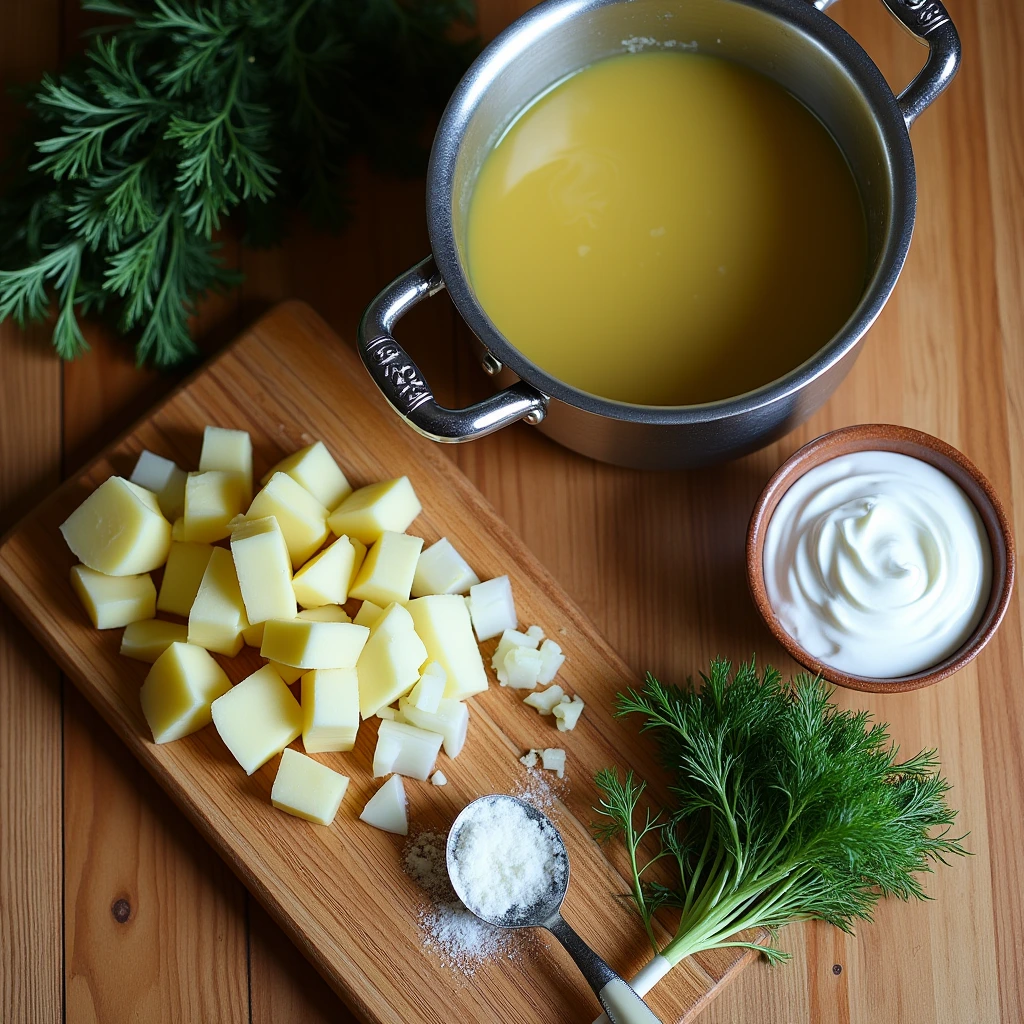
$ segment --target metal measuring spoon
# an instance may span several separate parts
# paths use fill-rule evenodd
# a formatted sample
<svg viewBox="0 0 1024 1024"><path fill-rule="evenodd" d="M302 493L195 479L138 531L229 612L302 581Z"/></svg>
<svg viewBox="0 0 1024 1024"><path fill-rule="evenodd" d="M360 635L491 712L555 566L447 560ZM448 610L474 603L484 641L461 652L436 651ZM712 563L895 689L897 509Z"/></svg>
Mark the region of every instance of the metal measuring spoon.
<svg viewBox="0 0 1024 1024"><path fill-rule="evenodd" d="M535 927L545 928L560 942L575 962L594 991L612 1024L660 1024L658 1019L639 996L595 953L561 916L560 910L569 883L569 860L562 837L552 822L541 812L526 802L510 796L494 795L479 798L466 806L453 823L446 843L446 863L449 877L455 891L465 906L476 916L494 926L512 929ZM551 835L556 845L556 856L563 861L564 869L560 878L553 876L550 889L530 907L515 907L501 918L489 917L470 901L461 884L458 870L454 868L455 853L461 828L484 808L496 801L506 801L517 805Z"/></svg>

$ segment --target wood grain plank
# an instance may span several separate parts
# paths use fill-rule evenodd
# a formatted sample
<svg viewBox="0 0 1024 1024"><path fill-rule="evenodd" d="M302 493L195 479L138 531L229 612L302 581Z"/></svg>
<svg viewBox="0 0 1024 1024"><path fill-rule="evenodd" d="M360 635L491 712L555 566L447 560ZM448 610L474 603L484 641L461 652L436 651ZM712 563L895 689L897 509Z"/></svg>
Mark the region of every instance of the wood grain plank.
<svg viewBox="0 0 1024 1024"><path fill-rule="evenodd" d="M65 721L67 910L67 1016L69 1021L218 1021L239 1024L249 1021L244 896L231 873L147 775L79 692L68 686Z"/></svg>
<svg viewBox="0 0 1024 1024"><path fill-rule="evenodd" d="M1008 431L1013 514L1018 538L1024 535L1024 311L1024 74L1020 57L1024 44L1024 10L1019 6L983 2L976 7L983 56L982 67L985 117L993 211L994 266L1006 391L1006 414ZM997 838L999 849L997 869L993 874L993 900L1000 904L999 934L999 995L1003 1020L1024 1018L1024 973L1019 952L1024 942L1024 918L1019 901L1005 901L1002 894L1021 891L1024 886L1024 867L1003 819ZM995 720L1004 714L1006 691L1002 690L986 720L993 734L1011 747L990 771L998 775L992 790L1001 798L1021 800L1020 792L1006 792L1006 787L1019 787L1024 774L1021 738L1024 732L1018 695L1010 694L1010 722ZM1024 629L1024 602L1018 601L1018 644ZM1002 818L1001 809L1011 805L1001 803L992 810ZM1004 675L1004 686L1013 682Z"/></svg>
<svg viewBox="0 0 1024 1024"><path fill-rule="evenodd" d="M1014 497L1011 506L1018 537L1024 535L1024 256L1024 84L1020 56L1024 41L1024 13L1018 4L999 7L985 3L973 9L973 37L985 56L979 67L979 85L963 118L985 111L987 164L978 171L989 175L984 190L991 198L992 216L979 225L981 272L986 278L983 348L980 352L963 346L961 372L970 376L972 411L993 404L991 416L971 417L971 435L979 448L989 442L992 421L1004 433L1008 443L997 447L998 460L992 471L1002 489ZM1024 632L1024 603L1017 593L1017 612L986 665L990 683L982 710L984 741L1004 753L987 771L992 870L992 893L999 979L998 991L1002 1020L1024 1018L1024 969L1020 954L1024 938L1024 912L1020 900L1007 900L1004 895L1024 889L1024 871L1019 838L1004 809L1024 803L1024 704L1012 679ZM978 325L965 317L973 342Z"/></svg>
<svg viewBox="0 0 1024 1024"><path fill-rule="evenodd" d="M62 922L61 701L59 671L6 607L0 610L0 892L0 1020L17 1024L60 1020L63 1010ZM58 481L61 453L60 418L60 368L48 347L48 329L35 329L22 333L10 323L0 325L0 533L7 529ZM0 35L0 136L6 141L21 114L6 90L32 80L57 57L59 9L58 0L6 0L1 11L4 27Z"/></svg>
<svg viewBox="0 0 1024 1024"><path fill-rule="evenodd" d="M251 1024L335 1024L355 1020L351 1013L258 902L250 897L249 920L251 959Z"/></svg>
<svg viewBox="0 0 1024 1024"><path fill-rule="evenodd" d="M960 87L943 108L943 161L938 163L951 230L949 289L954 299L948 329L955 338L960 411L960 446L982 466L1000 494L1012 495L1011 441L999 300L989 150L984 132L965 152L959 143L972 129L976 113L983 108L983 60L967 68ZM975 1011L983 1018L1017 1020L1024 1011L1024 975L1020 963L1020 943L1024 938L1024 905L1004 896L1024 884L1018 831L1005 814L1005 808L1024 804L1024 762L1019 745L1024 734L1024 702L1012 681L1022 650L1020 617L1011 611L1005 626L972 668L981 727L974 743L968 739L964 769L984 784L961 796L973 817L982 818L981 807L970 799L985 800L988 827L979 837L978 859L984 858L986 888L967 893L971 912L962 923L975 942L982 942L980 993L963 983L956 1004L966 1006L973 995L978 1001ZM983 52L977 7L965 5L958 15L964 46L971 52ZM1005 754L984 773L974 772L968 750L995 749ZM937 976L937 992L946 995L948 979ZM980 923L974 915L977 909L985 916ZM971 871L980 883L982 871Z"/></svg>
<svg viewBox="0 0 1024 1024"><path fill-rule="evenodd" d="M70 508L113 470L125 470L142 444L187 462L195 459L202 424L216 421L250 430L260 470L315 435L324 438L356 483L408 471L426 508L416 525L428 541L446 533L482 574L511 573L523 621L539 621L558 633L571 658L564 672L567 684L592 701L570 747L571 784L562 795L559 818L573 857L575 886L570 889L566 910L608 958L629 972L639 967L643 948L639 923L613 895L624 886L620 871L589 836L594 770L628 750L631 764L657 777L650 745L634 746L635 728L610 717L610 695L632 679L619 659L437 447L405 430L378 396L366 397L363 372L352 355L307 308L291 304L270 315L77 480L72 480L22 525L0 551L0 576L5 597L17 599L33 628L50 638L50 649L128 746L171 793L325 976L359 1014L376 1020L437 1019L449 1011L463 1021L492 1018L570 1020L593 1010L592 997L560 952L511 964L491 964L477 973L472 986L462 986L421 949L413 912L418 898L397 864L395 839L351 821L374 784L369 776L373 739L370 722L362 729L354 755L342 758L353 781L338 827L319 831L273 811L266 798L274 765L244 780L211 729L165 747L148 743L137 703L137 686L146 668L118 658L116 637L86 627L69 588L41 581L67 571L70 555L52 542L52 531ZM458 761L444 765L451 782L444 790L410 786L414 819L427 826L449 820L466 799L481 792L512 791L523 772L515 757L525 746L536 746L550 725L498 687L473 700L474 740ZM654 1000L665 1019L677 1019L715 987L741 957L719 952L683 964ZM256 664L251 651L226 666L237 679ZM425 987L444 995L445 1007L421 1004L417 993Z"/></svg>
<svg viewBox="0 0 1024 1024"><path fill-rule="evenodd" d="M63 1009L62 914L61 690L59 672L49 657L6 607L0 607L0 842L0 984L0 1020L17 1024L59 1020ZM10 525L58 481L60 460L60 367L47 350L47 330L33 330L21 335L11 324L0 328L0 530Z"/></svg>

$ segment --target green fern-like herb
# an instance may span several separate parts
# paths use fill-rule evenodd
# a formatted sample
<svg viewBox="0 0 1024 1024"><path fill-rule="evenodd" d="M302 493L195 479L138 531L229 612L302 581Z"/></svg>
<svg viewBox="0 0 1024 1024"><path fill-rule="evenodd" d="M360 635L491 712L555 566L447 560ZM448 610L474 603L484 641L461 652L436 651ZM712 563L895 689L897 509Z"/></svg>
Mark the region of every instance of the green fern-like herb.
<svg viewBox="0 0 1024 1024"><path fill-rule="evenodd" d="M280 240L289 210L302 209L320 225L337 230L345 221L344 168L357 151L393 168L410 171L422 165L421 135L429 112L439 109L475 51L475 43L451 41L452 26L472 21L470 0L139 0L83 0L84 8L122 21L93 37L81 66L58 76L46 76L30 96L25 137L5 169L0 204L0 317L24 325L56 313L52 340L60 356L71 359L86 347L78 317L91 312L105 313L137 338L138 360L166 367L194 353L187 323L204 293L236 286L240 276L223 265L215 235L228 215L242 214L249 244L268 245Z"/></svg>
<svg viewBox="0 0 1024 1024"><path fill-rule="evenodd" d="M844 712L831 703L831 690L820 680L801 674L788 686L771 667L759 675L752 661L732 673L730 662L715 660L700 688L665 686L649 675L643 688L619 695L616 714L644 716L643 731L654 732L671 779L672 805L636 824L644 784L609 767L595 777L601 796L595 833L601 841L624 838L633 876L632 898L655 951L673 964L699 950L751 944L735 937L745 929L764 927L773 935L783 924L804 919L823 920L849 932L856 920L867 920L881 897L926 899L918 876L935 862L967 852L950 833L956 814L945 802L949 786L939 774L935 752L926 750L902 762L884 724L872 724L867 712ZM655 938L654 915L664 907L678 914L672 939L660 950ZM671 864L674 883L653 882L644 873L661 860ZM789 956L775 945L754 947L773 962ZM641 845L653 832L657 851L644 858Z"/></svg>

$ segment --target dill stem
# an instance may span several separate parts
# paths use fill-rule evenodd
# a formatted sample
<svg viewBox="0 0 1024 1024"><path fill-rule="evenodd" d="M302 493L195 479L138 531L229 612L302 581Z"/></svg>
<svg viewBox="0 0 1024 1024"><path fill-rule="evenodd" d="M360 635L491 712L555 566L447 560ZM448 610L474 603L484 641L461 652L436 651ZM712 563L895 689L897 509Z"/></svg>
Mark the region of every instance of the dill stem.
<svg viewBox="0 0 1024 1024"><path fill-rule="evenodd" d="M741 888L727 899L720 902L712 902L706 914L691 913L688 918L681 920L678 933L661 954L674 963L700 950L718 946L730 936L740 931L760 925L763 921L771 919L776 906L807 872L805 870L796 872L775 872ZM761 899L772 886L780 886L761 903Z"/></svg>
<svg viewBox="0 0 1024 1024"><path fill-rule="evenodd" d="M707 854L710 848L713 834L710 828L706 834L704 845L693 874L687 889L683 909L683 914L686 915L692 906L693 898L699 878L703 869Z"/></svg>
<svg viewBox="0 0 1024 1024"><path fill-rule="evenodd" d="M639 842L636 838L631 813L625 821L626 832L625 839L630 863L633 882L632 886L634 899L654 954L658 955L659 951L653 930L652 915L646 903L637 863L637 849Z"/></svg>

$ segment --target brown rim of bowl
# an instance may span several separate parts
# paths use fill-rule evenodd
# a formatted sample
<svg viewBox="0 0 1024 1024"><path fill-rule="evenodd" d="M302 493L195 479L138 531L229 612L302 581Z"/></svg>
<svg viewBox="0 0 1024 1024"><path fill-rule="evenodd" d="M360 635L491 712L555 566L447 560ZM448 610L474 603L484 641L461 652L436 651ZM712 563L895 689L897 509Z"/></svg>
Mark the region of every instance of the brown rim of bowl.
<svg viewBox="0 0 1024 1024"><path fill-rule="evenodd" d="M748 585L756 607L776 640L804 667L831 682L855 690L875 692L904 692L935 684L970 663L994 635L1005 614L1011 597L1015 575L1014 543L1008 517L990 482L968 458L944 441L914 429L892 424L863 424L838 429L816 438L791 455L772 476L754 507L747 532L746 553ZM914 457L939 469L956 482L973 502L984 524L992 553L992 584L989 599L978 625L965 643L945 660L920 673L889 679L859 676L836 670L810 655L783 629L769 601L764 583L763 550L765 535L772 515L789 487L808 470L842 455L871 450L889 451Z"/></svg>

